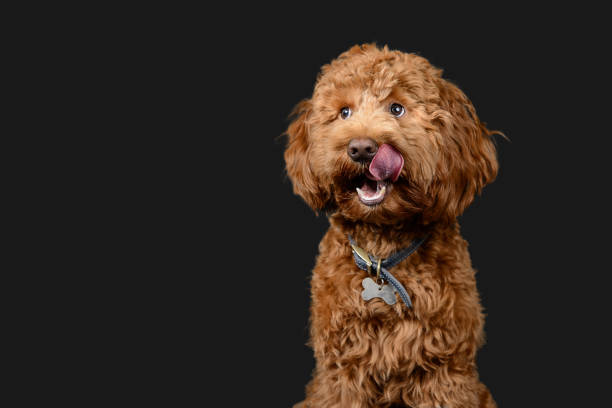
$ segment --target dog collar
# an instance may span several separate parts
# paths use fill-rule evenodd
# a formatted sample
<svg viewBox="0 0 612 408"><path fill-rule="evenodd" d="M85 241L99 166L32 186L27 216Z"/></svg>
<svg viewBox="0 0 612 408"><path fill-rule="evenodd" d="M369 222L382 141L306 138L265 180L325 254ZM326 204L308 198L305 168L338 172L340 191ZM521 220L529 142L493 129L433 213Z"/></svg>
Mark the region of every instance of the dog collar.
<svg viewBox="0 0 612 408"><path fill-rule="evenodd" d="M373 266L376 270L376 274L377 280L381 279L390 283L401 298L408 308L413 307L410 298L406 290L403 286L388 270L402 261L416 251L427 238L427 236L414 240L408 247L393 254L385 259L378 259L369 254L357 245L349 234L348 238L353 251L353 254L356 265L361 269L368 272L369 274L373 274ZM364 287L367 291L366 280L372 281L367 277L363 282ZM391 303L386 299L384 300L390 305L396 302ZM363 291L362 296L367 300Z"/></svg>

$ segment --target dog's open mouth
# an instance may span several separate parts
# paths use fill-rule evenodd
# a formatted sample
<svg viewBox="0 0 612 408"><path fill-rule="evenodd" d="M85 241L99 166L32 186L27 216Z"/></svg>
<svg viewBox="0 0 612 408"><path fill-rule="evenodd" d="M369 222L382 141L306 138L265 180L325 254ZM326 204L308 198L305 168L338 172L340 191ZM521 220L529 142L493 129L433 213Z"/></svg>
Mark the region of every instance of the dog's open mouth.
<svg viewBox="0 0 612 408"><path fill-rule="evenodd" d="M401 154L394 148L391 145L383 144L379 148L365 173L365 177L361 186L356 188L357 193L360 200L365 205L372 206L382 202L391 188L391 184L398 179L404 164L404 160Z"/></svg>
<svg viewBox="0 0 612 408"><path fill-rule="evenodd" d="M362 186L356 188L357 193L360 200L363 204L370 205L374 205L378 204L383 201L386 195L388 188L388 182L384 180L373 180L366 177ZM368 170L365 176L370 177L371 175Z"/></svg>

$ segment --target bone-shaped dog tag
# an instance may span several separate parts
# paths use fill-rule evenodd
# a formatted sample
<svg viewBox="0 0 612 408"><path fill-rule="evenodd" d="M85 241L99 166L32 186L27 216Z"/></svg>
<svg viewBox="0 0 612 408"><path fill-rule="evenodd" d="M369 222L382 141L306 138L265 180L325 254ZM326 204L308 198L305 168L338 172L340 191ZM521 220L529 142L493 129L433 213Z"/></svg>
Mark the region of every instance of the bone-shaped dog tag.
<svg viewBox="0 0 612 408"><path fill-rule="evenodd" d="M394 288L390 285L387 284L379 285L372 279L369 276L362 281L362 286L364 289L361 294L363 299L366 301L368 301L374 298L380 298L384 300L387 304L392 305L396 303L396 297Z"/></svg>

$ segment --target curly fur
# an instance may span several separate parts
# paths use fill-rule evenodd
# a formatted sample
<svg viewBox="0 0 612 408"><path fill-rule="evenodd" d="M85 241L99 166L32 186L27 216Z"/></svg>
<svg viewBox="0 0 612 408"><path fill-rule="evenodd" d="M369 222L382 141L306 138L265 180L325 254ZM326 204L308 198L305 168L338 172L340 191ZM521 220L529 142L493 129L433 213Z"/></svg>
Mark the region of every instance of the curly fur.
<svg viewBox="0 0 612 408"><path fill-rule="evenodd" d="M491 132L480 122L470 101L456 86L441 77L441 72L422 57L371 45L352 47L321 70L311 98L300 103L294 111L295 118L287 130L286 168L296 193L314 210L328 212L331 226L319 246L320 252L312 275L311 341L317 364L303 405L310 407L495 407L486 387L479 381L475 361L477 349L483 344L483 316L466 242L461 236L456 219L485 185L495 178L498 166ZM361 281L367 274L355 267L346 234L352 234L359 245L377 257L387 257L424 233L431 235L416 253L391 270L411 295L414 309L407 309L401 301L391 307L378 298L365 303L360 297ZM368 137L380 144L388 143L397 149L405 159L404 168L383 202L375 206L366 206L358 200L353 181L365 172L365 166L351 160L346 153L347 144L355 137ZM399 119L388 113L390 103L401 103L407 112ZM338 113L346 105L355 112L348 120L340 120Z"/></svg>

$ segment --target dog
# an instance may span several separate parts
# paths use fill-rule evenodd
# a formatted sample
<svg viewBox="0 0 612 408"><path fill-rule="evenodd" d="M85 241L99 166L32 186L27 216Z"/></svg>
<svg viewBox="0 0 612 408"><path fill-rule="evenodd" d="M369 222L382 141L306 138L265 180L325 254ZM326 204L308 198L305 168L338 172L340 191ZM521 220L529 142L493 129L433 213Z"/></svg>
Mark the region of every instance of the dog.
<svg viewBox="0 0 612 408"><path fill-rule="evenodd" d="M461 237L457 219L483 187L494 180L499 169L493 135L479 119L471 102L457 86L442 78L442 71L420 56L370 44L352 47L320 70L312 97L297 104L286 133L285 165L294 190L315 212L327 214L331 225L322 240L311 280L310 339L316 362L312 379L306 387L306 399L294 407L387 407L444 408L497 407L488 389L479 381L475 358L484 341L484 318L466 241Z"/></svg>

